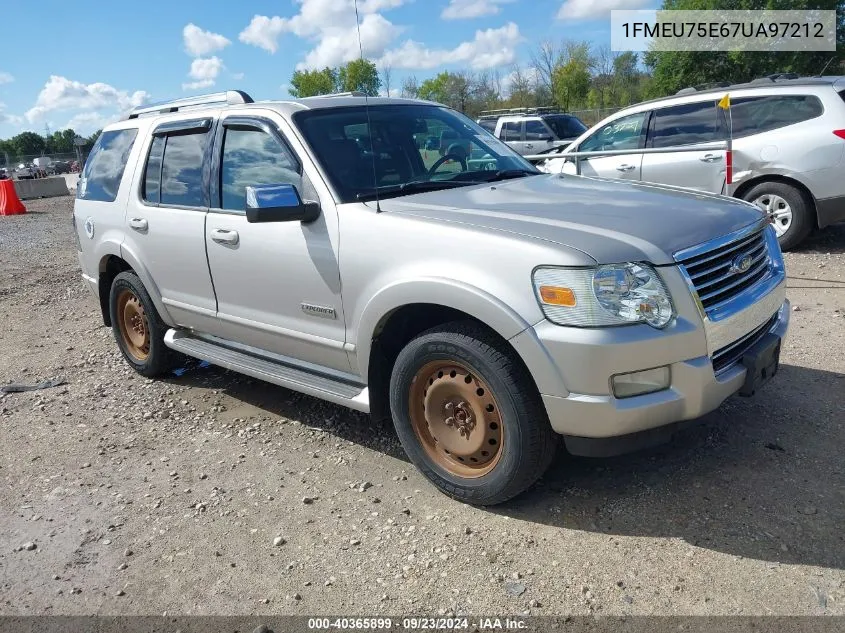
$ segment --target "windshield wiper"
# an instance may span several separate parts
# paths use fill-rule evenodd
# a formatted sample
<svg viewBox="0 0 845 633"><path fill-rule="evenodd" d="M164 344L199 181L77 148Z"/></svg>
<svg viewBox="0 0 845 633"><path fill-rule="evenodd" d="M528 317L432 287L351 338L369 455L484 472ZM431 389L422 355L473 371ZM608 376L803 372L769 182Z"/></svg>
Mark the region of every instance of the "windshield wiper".
<svg viewBox="0 0 845 633"><path fill-rule="evenodd" d="M469 185L474 183L468 181L440 180L435 181L429 180L417 180L395 185L390 185L377 188L367 192L358 193L356 197L359 201L373 200L379 198L394 197L398 195L403 195L428 191L432 191Z"/></svg>
<svg viewBox="0 0 845 633"><path fill-rule="evenodd" d="M541 172L524 169L504 169L506 170L491 171L489 176L480 180L480 182L493 182L530 176L539 175Z"/></svg>

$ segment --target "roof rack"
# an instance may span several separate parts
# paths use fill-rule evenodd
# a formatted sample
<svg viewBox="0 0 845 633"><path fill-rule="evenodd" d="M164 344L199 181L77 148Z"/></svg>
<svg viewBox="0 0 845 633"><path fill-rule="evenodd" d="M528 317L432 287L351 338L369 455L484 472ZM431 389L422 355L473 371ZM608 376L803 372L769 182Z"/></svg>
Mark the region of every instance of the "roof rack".
<svg viewBox="0 0 845 633"><path fill-rule="evenodd" d="M783 72L785 73L776 73L756 78L746 83L732 84L728 82L719 82L684 88L675 93L678 95L692 94L701 91L723 88L729 88L746 85L766 85L781 81L788 81L803 78L795 73Z"/></svg>
<svg viewBox="0 0 845 633"><path fill-rule="evenodd" d="M253 103L252 97L245 92L238 90L230 90L228 91L215 93L150 104L133 109L125 118L134 119L146 114L178 112L182 109L215 105L233 105Z"/></svg>
<svg viewBox="0 0 845 633"><path fill-rule="evenodd" d="M356 97L364 97L368 96L365 92L359 91L348 91L350 92L332 93L318 95L314 95L309 97L304 97L304 99L321 98L333 98Z"/></svg>
<svg viewBox="0 0 845 633"><path fill-rule="evenodd" d="M562 111L559 108L552 106L546 107L528 107L504 109L500 109L481 111L479 115L479 119L497 118L501 116L514 115L542 114L547 113L558 113Z"/></svg>

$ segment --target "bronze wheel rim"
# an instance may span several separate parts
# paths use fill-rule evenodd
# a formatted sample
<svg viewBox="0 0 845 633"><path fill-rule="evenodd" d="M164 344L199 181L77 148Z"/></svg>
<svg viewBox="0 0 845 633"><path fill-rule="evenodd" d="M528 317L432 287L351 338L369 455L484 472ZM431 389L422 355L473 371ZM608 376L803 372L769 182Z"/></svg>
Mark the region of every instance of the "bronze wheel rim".
<svg viewBox="0 0 845 633"><path fill-rule="evenodd" d="M117 301L117 310L118 326L124 346L129 355L139 362L145 362L150 352L150 335L148 321L143 305L135 293L125 289L120 292Z"/></svg>
<svg viewBox="0 0 845 633"><path fill-rule="evenodd" d="M439 466L453 475L464 478L475 478L483 476L493 470L501 458L504 438L499 406L491 389L483 379L458 362L443 360L428 363L418 370L410 386L410 418L415 433L427 455Z"/></svg>

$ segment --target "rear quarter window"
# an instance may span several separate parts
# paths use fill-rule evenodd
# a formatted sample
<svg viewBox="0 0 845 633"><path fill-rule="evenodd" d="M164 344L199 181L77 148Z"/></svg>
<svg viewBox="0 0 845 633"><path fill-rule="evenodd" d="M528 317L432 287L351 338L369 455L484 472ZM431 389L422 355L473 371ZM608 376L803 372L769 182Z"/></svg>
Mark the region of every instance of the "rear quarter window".
<svg viewBox="0 0 845 633"><path fill-rule="evenodd" d="M137 128L106 131L100 135L89 156L77 189L77 198L90 201L113 202L116 198L127 162L130 153L137 135Z"/></svg>
<svg viewBox="0 0 845 633"><path fill-rule="evenodd" d="M817 97L810 95L777 95L762 97L743 97L732 100L730 112L732 120L733 137L737 138L770 131L819 117L823 114L824 110L820 101Z"/></svg>

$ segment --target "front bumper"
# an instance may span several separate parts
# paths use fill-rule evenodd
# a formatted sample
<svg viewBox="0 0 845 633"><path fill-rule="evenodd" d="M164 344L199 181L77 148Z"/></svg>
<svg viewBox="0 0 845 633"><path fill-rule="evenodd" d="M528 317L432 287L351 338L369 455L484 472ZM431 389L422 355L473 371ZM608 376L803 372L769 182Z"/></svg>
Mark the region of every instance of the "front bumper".
<svg viewBox="0 0 845 633"><path fill-rule="evenodd" d="M714 373L707 337L700 321L682 304L676 323L666 330L656 330L646 325L577 331L543 322L512 340L537 380L552 427L557 433L584 438L614 438L697 418L717 408L725 399L739 391L745 380L746 370L740 361ZM785 283L780 283L762 301L735 315L735 339L771 320L769 331L783 338L787 331L790 312L789 303L785 298ZM661 366L670 366L671 383L669 388L658 392L621 399L611 395L610 378L616 374L642 370ZM534 362L539 360L537 355L523 353L528 335L539 340L548 360L552 361L566 387L565 393L555 392L548 376L538 376Z"/></svg>
<svg viewBox="0 0 845 633"><path fill-rule="evenodd" d="M746 368L739 362L716 376L709 355L670 364L671 382L669 389L644 395L621 399L608 395L590 395L571 393L566 397L543 395L543 400L555 431L562 434L597 438L624 435L684 420L694 419L714 410L726 399L742 387L746 374ZM782 338L786 334L789 318L789 302L785 299L770 330Z"/></svg>

